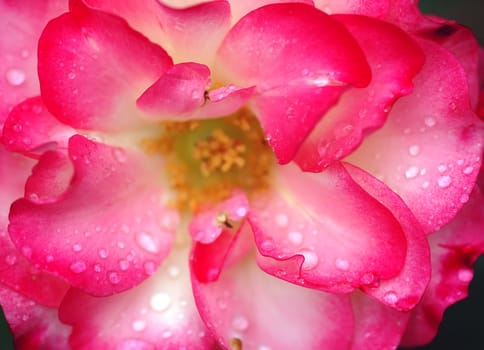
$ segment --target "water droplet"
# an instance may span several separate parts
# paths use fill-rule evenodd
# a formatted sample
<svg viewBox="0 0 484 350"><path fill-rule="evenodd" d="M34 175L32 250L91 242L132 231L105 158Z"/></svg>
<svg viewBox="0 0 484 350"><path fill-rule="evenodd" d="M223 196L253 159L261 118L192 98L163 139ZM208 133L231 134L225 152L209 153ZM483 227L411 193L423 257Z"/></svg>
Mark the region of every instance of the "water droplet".
<svg viewBox="0 0 484 350"><path fill-rule="evenodd" d="M28 246L23 246L21 249L22 254L26 257L29 258L31 258L32 252L32 248Z"/></svg>
<svg viewBox="0 0 484 350"><path fill-rule="evenodd" d="M365 273L361 278L361 283L365 285L368 285L373 283L375 279L375 277L373 273L369 272L367 273Z"/></svg>
<svg viewBox="0 0 484 350"><path fill-rule="evenodd" d="M447 170L447 166L444 164L440 164L438 167L438 171L441 173L445 172Z"/></svg>
<svg viewBox="0 0 484 350"><path fill-rule="evenodd" d="M443 188L447 188L451 184L451 180L450 176L446 175L441 177L437 180L439 187Z"/></svg>
<svg viewBox="0 0 484 350"><path fill-rule="evenodd" d="M113 271L109 273L108 276L109 281L113 284L117 284L119 283L121 279L118 273L114 271Z"/></svg>
<svg viewBox="0 0 484 350"><path fill-rule="evenodd" d="M411 156L416 156L418 155L420 151L420 147L417 145L413 145L411 146L410 146L408 151Z"/></svg>
<svg viewBox="0 0 484 350"><path fill-rule="evenodd" d="M95 272L101 272L102 270L102 268L100 264L95 264L93 268Z"/></svg>
<svg viewBox="0 0 484 350"><path fill-rule="evenodd" d="M241 218L246 216L245 215L247 214L247 208L243 207L241 207L236 210L236 214Z"/></svg>
<svg viewBox="0 0 484 350"><path fill-rule="evenodd" d="M169 276L173 278L177 278L180 274L180 270L177 266L173 265L172 265L168 267L168 272Z"/></svg>
<svg viewBox="0 0 484 350"><path fill-rule="evenodd" d="M99 256L103 259L107 258L109 254L108 253L106 249L100 249L98 252Z"/></svg>
<svg viewBox="0 0 484 350"><path fill-rule="evenodd" d="M22 58L26 58L29 57L30 54L28 50L27 49L23 49L22 51L21 49L20 55Z"/></svg>
<svg viewBox="0 0 484 350"><path fill-rule="evenodd" d="M467 283L471 281L473 278L473 272L471 269L463 268L458 271L458 279L463 282Z"/></svg>
<svg viewBox="0 0 484 350"><path fill-rule="evenodd" d="M162 332L162 337L166 339L171 337L172 336L172 332L170 330L166 330Z"/></svg>
<svg viewBox="0 0 484 350"><path fill-rule="evenodd" d="M129 267L129 262L126 260L120 260L119 262L119 266L122 271L126 271Z"/></svg>
<svg viewBox="0 0 484 350"><path fill-rule="evenodd" d="M419 168L415 166L410 166L405 172L405 176L407 179L411 179L416 177L417 176L419 172Z"/></svg>
<svg viewBox="0 0 484 350"><path fill-rule="evenodd" d="M319 260L318 257L315 252L307 250L305 250L298 253L304 256L304 261L302 265L302 269L305 270L309 270L315 268L318 264Z"/></svg>
<svg viewBox="0 0 484 350"><path fill-rule="evenodd" d="M245 331L249 326L249 321L244 316L238 315L232 320L232 326L235 330L240 331Z"/></svg>
<svg viewBox="0 0 484 350"><path fill-rule="evenodd" d="M17 257L15 255L11 254L10 254L6 256L5 259L6 264L10 265L11 266L15 265L15 264L17 261Z"/></svg>
<svg viewBox="0 0 484 350"><path fill-rule="evenodd" d="M47 262L49 263L54 261L54 257L51 255L47 255L46 258L46 262Z"/></svg>
<svg viewBox="0 0 484 350"><path fill-rule="evenodd" d="M117 244L117 245L120 249L124 249L125 248L125 244L123 242L119 241Z"/></svg>
<svg viewBox="0 0 484 350"><path fill-rule="evenodd" d="M427 188L430 186L430 182L428 181L424 181L422 184L422 188L426 189Z"/></svg>
<svg viewBox="0 0 484 350"><path fill-rule="evenodd" d="M464 168L463 173L467 175L471 174L473 172L474 168L471 166L467 166L469 167Z"/></svg>
<svg viewBox="0 0 484 350"><path fill-rule="evenodd" d="M71 79L72 80L76 78L76 73L74 72L69 72L68 75L68 79Z"/></svg>
<svg viewBox="0 0 484 350"><path fill-rule="evenodd" d="M79 244L75 244L72 246L72 250L75 252L80 252L82 250L82 246Z"/></svg>
<svg viewBox="0 0 484 350"><path fill-rule="evenodd" d="M469 200L469 195L467 194L463 194L460 198L460 202L463 204L467 203Z"/></svg>
<svg viewBox="0 0 484 350"><path fill-rule="evenodd" d="M159 252L159 248L156 241L154 239L151 235L145 232L141 232L136 235L136 240L138 244L140 247L148 252L153 253L157 253Z"/></svg>
<svg viewBox="0 0 484 350"><path fill-rule="evenodd" d="M136 320L132 322L132 327L134 331L139 332L143 331L146 327L146 322L143 320Z"/></svg>
<svg viewBox="0 0 484 350"><path fill-rule="evenodd" d="M82 261L76 261L70 265L70 270L75 273L80 273L84 272L87 268L86 264Z"/></svg>
<svg viewBox="0 0 484 350"><path fill-rule="evenodd" d="M349 266L349 262L347 260L339 258L337 258L335 262L336 267L339 269L344 271L348 270Z"/></svg>
<svg viewBox="0 0 484 350"><path fill-rule="evenodd" d="M432 127L436 125L436 121L434 117L430 116L426 117L425 116L424 121L425 125L429 127Z"/></svg>
<svg viewBox="0 0 484 350"><path fill-rule="evenodd" d="M292 231L288 233L288 239L292 244L296 245L296 246L301 244L303 240L303 236L300 232L294 231Z"/></svg>
<svg viewBox="0 0 484 350"><path fill-rule="evenodd" d="M286 215L284 214L279 214L275 216L276 223L277 225L282 228L286 227L288 223L288 219Z"/></svg>
<svg viewBox="0 0 484 350"><path fill-rule="evenodd" d="M455 102L450 102L448 105L449 109L453 111L453 109L454 111L457 107Z"/></svg>
<svg viewBox="0 0 484 350"><path fill-rule="evenodd" d="M390 291L384 294L383 299L386 303L393 305L398 301L398 297L396 293L392 291Z"/></svg>
<svg viewBox="0 0 484 350"><path fill-rule="evenodd" d="M156 264L152 261L148 261L146 262L143 264L145 272L147 275L151 275L155 273L156 271Z"/></svg>
<svg viewBox="0 0 484 350"><path fill-rule="evenodd" d="M9 83L13 86L18 86L22 85L25 81L26 80L26 76L25 72L21 70L16 68L13 68L6 71L6 78Z"/></svg>
<svg viewBox="0 0 484 350"><path fill-rule="evenodd" d="M126 162L127 158L126 152L121 148L115 148L112 150L113 156L119 163L123 163Z"/></svg>
<svg viewBox="0 0 484 350"><path fill-rule="evenodd" d="M168 294L159 292L155 294L151 297L150 304L153 310L162 312L163 311L167 310L171 305L172 304L172 300Z"/></svg>

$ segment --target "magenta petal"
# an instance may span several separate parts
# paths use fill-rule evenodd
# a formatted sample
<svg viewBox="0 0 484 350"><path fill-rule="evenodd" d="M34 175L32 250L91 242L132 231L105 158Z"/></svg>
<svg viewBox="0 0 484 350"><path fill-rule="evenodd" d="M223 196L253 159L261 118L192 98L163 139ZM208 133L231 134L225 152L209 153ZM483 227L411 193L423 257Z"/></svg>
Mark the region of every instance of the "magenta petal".
<svg viewBox="0 0 484 350"><path fill-rule="evenodd" d="M337 106L330 110L316 126L299 150L295 160L303 169L314 172L322 170L336 160L344 158L358 146L366 135L382 126L392 105L400 96L410 93L412 89L412 79L421 68L424 61L424 57L421 49L407 34L391 24L363 16L349 15L334 16L345 26L356 39L365 53L372 70L372 81L365 89L350 89L343 94Z"/></svg>
<svg viewBox="0 0 484 350"><path fill-rule="evenodd" d="M243 261L224 271L215 283L201 283L192 274L192 283L198 308L203 319L218 341L226 348L230 348L232 344L241 342L243 349L348 349L350 346L353 329L353 320L349 298L344 295L330 294L296 286L277 279L264 273L256 264L252 255Z"/></svg>
<svg viewBox="0 0 484 350"><path fill-rule="evenodd" d="M426 232L432 232L451 220L466 201L475 181L480 168L483 145L482 126L470 108L467 78L465 72L452 54L430 41L419 39L427 59L422 71L416 76L414 91L409 95L401 98L395 104L384 126L366 139L362 144L347 160L381 179L393 190L400 195L423 227Z"/></svg>
<svg viewBox="0 0 484 350"><path fill-rule="evenodd" d="M270 144L274 150L279 162L284 163L290 161L307 134L348 85L365 86L369 82L371 73L363 53L354 39L340 23L329 16L309 5L297 3L267 5L255 10L244 17L231 29L218 51L217 78L222 81L229 81L239 86L257 86L257 91L253 106Z"/></svg>
<svg viewBox="0 0 484 350"><path fill-rule="evenodd" d="M383 303L397 309L407 311L415 307L424 293L430 279L431 270L430 263L430 253L426 235L414 216L402 200L384 184L372 176L357 168L346 164L345 167L353 179L366 191L392 212L395 217L399 222L405 234L407 242L407 249L404 266L398 275L391 279L379 281L377 284L370 284L362 288L366 293L376 298Z"/></svg>
<svg viewBox="0 0 484 350"><path fill-rule="evenodd" d="M133 287L151 275L170 249L178 215L161 205L161 192L156 180L156 167L141 155L89 141L82 136L72 136L69 145L69 155L74 166L74 175L68 188L58 201L51 203L36 203L26 199L21 199L14 203L10 215L9 233L16 246L22 250L29 250L28 259L41 268L63 277L75 286L95 295L107 295ZM59 184L45 181L49 166L57 166L62 173L67 170L61 159L47 154L40 159L40 165L29 180L33 187L37 186L42 192L41 198L46 197L50 188L54 196L59 194ZM62 174L60 183L67 180L66 176Z"/></svg>
<svg viewBox="0 0 484 350"><path fill-rule="evenodd" d="M476 187L469 201L451 222L440 230L428 236L430 241L432 256L432 278L421 303L411 312L411 319L401 345L414 346L425 344L431 341L436 334L444 313L447 307L467 297L469 284L473 277L472 266L476 260L484 251L484 238L482 232L484 225L484 199Z"/></svg>
<svg viewBox="0 0 484 350"><path fill-rule="evenodd" d="M144 350L165 349L170 350L187 349L202 350L214 348L214 341L206 329L196 309L191 288L188 267L188 251L175 249L153 276L138 286L120 294L101 298L94 297L75 289L69 291L60 308L60 319L73 327L70 343L73 349L101 349L110 350L129 349Z"/></svg>
<svg viewBox="0 0 484 350"><path fill-rule="evenodd" d="M41 153L50 148L67 148L68 139L76 132L73 129L61 123L46 110L40 97L35 97L26 100L13 108L5 122L2 137L2 142L9 150L23 153L27 155Z"/></svg>
<svg viewBox="0 0 484 350"><path fill-rule="evenodd" d="M18 350L46 349L53 350L64 350L69 348L68 343L68 339L71 328L61 323L57 317L57 309L47 307L37 304L33 301L11 290L0 284L0 304L4 312L7 321L13 334L16 348Z"/></svg>
<svg viewBox="0 0 484 350"><path fill-rule="evenodd" d="M11 1L0 1L0 32L2 36L0 43L0 76L0 80L0 134L3 123L12 107L27 97L39 94L39 86L36 69L37 65L37 44L41 31L48 21L67 10L67 2L58 0L43 0L33 2Z"/></svg>
<svg viewBox="0 0 484 350"><path fill-rule="evenodd" d="M87 8L77 1L72 11L57 18L47 25L39 41L39 77L43 100L50 112L63 122L76 128L106 130L118 130L133 127L140 123L137 117L135 101L137 97L172 65L171 59L162 48L152 43L139 33L130 28L126 22L115 16Z"/></svg>
<svg viewBox="0 0 484 350"><path fill-rule="evenodd" d="M342 166L338 164L319 174L304 173L294 166L284 166L279 168L273 191L268 192L251 202L251 207L248 218L254 232L258 249L265 258L259 259L259 265L267 272L294 283L333 292L349 292L356 288L373 283L379 279L389 279L398 274L403 265L407 248L407 243L400 225L390 211L367 193L353 180Z"/></svg>

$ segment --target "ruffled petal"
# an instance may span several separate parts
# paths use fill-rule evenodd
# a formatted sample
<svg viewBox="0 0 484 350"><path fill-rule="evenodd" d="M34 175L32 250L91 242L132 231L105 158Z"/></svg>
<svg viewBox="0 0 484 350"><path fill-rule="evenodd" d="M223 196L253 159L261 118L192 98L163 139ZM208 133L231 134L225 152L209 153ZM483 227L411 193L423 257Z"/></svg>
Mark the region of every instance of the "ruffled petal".
<svg viewBox="0 0 484 350"><path fill-rule="evenodd" d="M9 150L35 156L49 149L61 148L66 149L68 140L75 132L73 129L61 123L46 110L40 97L33 97L24 101L13 108L5 122L2 137L2 142Z"/></svg>
<svg viewBox="0 0 484 350"><path fill-rule="evenodd" d="M7 321L13 334L16 348L18 350L46 349L53 350L64 350L69 348L68 343L68 338L71 328L61 323L57 317L57 309L47 307L40 305L16 292L0 284L0 304L2 307Z"/></svg>
<svg viewBox="0 0 484 350"><path fill-rule="evenodd" d="M311 6L304 4L285 3L268 5L253 11L241 19L230 31L218 51L216 78L223 82L230 82L240 86L256 86L257 90L252 104L252 108L260 121L267 139L280 163L286 163L291 160L298 148L312 128L333 104L348 85L363 86L368 84L371 74L365 58L357 43L340 23Z"/></svg>
<svg viewBox="0 0 484 350"><path fill-rule="evenodd" d="M367 17L351 15L334 16L345 26L356 39L365 53L372 70L372 79L370 85L364 89L351 89L345 92L336 106L328 112L311 133L299 150L295 160L303 169L314 172L322 170L336 160L342 159L355 149L368 133L382 126L392 105L400 96L408 94L412 89L412 79L421 68L424 61L424 56L419 46L405 33L393 25Z"/></svg>
<svg viewBox="0 0 484 350"><path fill-rule="evenodd" d="M12 202L23 195L24 182L30 173L32 165L32 161L24 157L6 152L0 145L0 193L2 194L0 200L0 282L26 297L31 299L43 305L57 307L69 286L66 282L47 273L41 271L30 263L22 254L28 254L29 250L18 251L12 242L7 232L8 218L8 213Z"/></svg>
<svg viewBox="0 0 484 350"><path fill-rule="evenodd" d="M72 10L50 22L46 27L39 41L39 75L42 98L49 111L63 122L75 128L105 130L119 130L132 128L140 124L135 103L137 97L172 65L172 60L162 48L150 42L143 36L129 27L126 22L115 16L87 8L78 1Z"/></svg>
<svg viewBox="0 0 484 350"><path fill-rule="evenodd" d="M188 251L175 249L153 276L138 286L123 293L112 296L100 298L93 297L75 289L70 290L60 308L60 317L62 321L73 326L73 331L69 341L73 349L104 349L108 350L131 349L149 350L160 349L174 350L181 349L210 349L214 346L214 342L204 326L196 309L191 289L188 267Z"/></svg>
<svg viewBox="0 0 484 350"><path fill-rule="evenodd" d="M421 302L411 313L411 319L402 342L406 346L415 346L425 344L431 341L436 334L444 313L447 307L467 297L469 284L473 277L472 265L484 251L484 238L482 232L484 225L484 199L476 187L469 201L451 222L440 230L429 236L432 255L432 278L425 294Z"/></svg>
<svg viewBox="0 0 484 350"><path fill-rule="evenodd" d="M407 249L404 266L398 275L391 279L381 281L362 287L365 292L381 301L382 303L395 308L406 311L412 309L420 300L424 293L430 279L431 272L430 261L430 253L426 235L414 216L402 200L384 184L365 172L346 163L345 167L353 179L366 191L374 198L391 211L400 224L405 234L407 242Z"/></svg>
<svg viewBox="0 0 484 350"><path fill-rule="evenodd" d="M41 0L33 2L9 1L0 1L0 32L3 33L0 43L0 77L0 81L0 134L2 129L3 123L12 107L27 97L39 94L39 85L37 77L37 57L36 52L38 39L43 28L49 20L67 10L67 2L59 0Z"/></svg>
<svg viewBox="0 0 484 350"><path fill-rule="evenodd" d="M15 245L22 250L29 249L28 259L41 268L63 277L73 285L95 295L107 295L133 287L153 273L170 249L177 223L177 215L163 206L161 202L161 193L157 180L157 164L150 163L142 155L96 143L79 136L72 136L69 145L69 155L74 167L74 174L68 186L64 183L69 180L65 174L59 177L57 183L46 181L50 166L57 166L60 172L68 171L61 158L44 155L29 181L31 194L28 198L16 201L11 209L9 232ZM48 197L49 190L59 198L50 203ZM32 200L32 193L39 193L40 203ZM60 188L68 189L59 197Z"/></svg>
<svg viewBox="0 0 484 350"><path fill-rule="evenodd" d="M267 275L256 265L254 257L251 253L242 261L230 268L226 266L217 281L212 283L203 283L192 274L192 283L198 308L203 319L218 341L226 348L261 349L349 349L353 330L353 320L349 298L345 295L330 294L296 286Z"/></svg>
<svg viewBox="0 0 484 350"><path fill-rule="evenodd" d="M265 258L259 259L259 265L267 272L293 283L332 292L348 292L361 286L372 284L380 279L389 279L398 274L402 268L407 250L407 244L402 228L390 211L367 193L353 180L341 165L336 165L319 174L304 173L294 166L280 167L272 191L265 193L252 202L248 218L254 232L258 249Z"/></svg>
<svg viewBox="0 0 484 350"><path fill-rule="evenodd" d="M475 181L480 168L483 143L482 125L470 109L466 75L454 56L430 41L419 39L421 46L426 54L427 60L422 70L415 80L415 88L412 94L401 98L394 106L384 127L365 139L361 146L347 159L351 163L355 164L379 178L401 196L427 232L433 232L453 218L456 213L466 201Z"/></svg>
<svg viewBox="0 0 484 350"><path fill-rule="evenodd" d="M363 15L376 18L380 18L386 15L390 7L390 0L375 0L370 1L366 0L348 0L344 1L336 0L314 0L315 6L321 10L329 14L343 13Z"/></svg>

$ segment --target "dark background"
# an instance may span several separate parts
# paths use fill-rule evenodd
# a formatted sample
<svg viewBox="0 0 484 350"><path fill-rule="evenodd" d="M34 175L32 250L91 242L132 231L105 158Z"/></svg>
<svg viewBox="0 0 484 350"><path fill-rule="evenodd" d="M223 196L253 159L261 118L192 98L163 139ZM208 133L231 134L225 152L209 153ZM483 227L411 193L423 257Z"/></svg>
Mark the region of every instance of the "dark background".
<svg viewBox="0 0 484 350"><path fill-rule="evenodd" d="M468 350L484 350L484 257L481 257L476 264L476 273L470 287L469 297L457 304L450 307L446 312L439 333L432 343L416 350L449 350L453 349ZM484 1L480 0L421 0L420 4L423 11L428 13L437 14L443 17L454 19L473 28L482 46L484 46ZM0 350L14 350L13 341L3 316L0 311Z"/></svg>

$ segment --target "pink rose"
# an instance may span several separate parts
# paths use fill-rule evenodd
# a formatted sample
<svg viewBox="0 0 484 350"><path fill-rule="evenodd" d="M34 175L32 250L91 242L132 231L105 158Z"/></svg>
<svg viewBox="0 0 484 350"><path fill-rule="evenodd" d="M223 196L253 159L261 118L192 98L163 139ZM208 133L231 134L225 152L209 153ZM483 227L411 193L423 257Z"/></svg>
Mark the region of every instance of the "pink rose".
<svg viewBox="0 0 484 350"><path fill-rule="evenodd" d="M17 2L0 1L1 57L0 123L2 134L0 150L0 300L19 349L365 349L386 349L424 344L434 338L445 307L465 297L473 275L472 264L484 250L484 203L477 183L483 150L482 99L478 70L479 47L470 30L447 20L421 15L413 1L251 0L182 1L92 0Z"/></svg>

